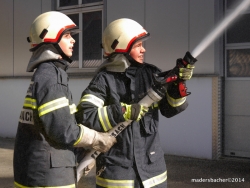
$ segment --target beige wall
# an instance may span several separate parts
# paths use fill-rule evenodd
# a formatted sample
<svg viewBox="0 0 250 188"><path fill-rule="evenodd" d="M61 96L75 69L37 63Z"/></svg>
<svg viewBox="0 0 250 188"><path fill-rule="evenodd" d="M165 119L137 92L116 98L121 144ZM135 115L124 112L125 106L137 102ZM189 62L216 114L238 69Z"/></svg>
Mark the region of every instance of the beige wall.
<svg viewBox="0 0 250 188"><path fill-rule="evenodd" d="M14 51L13 46L13 39L14 41L13 34L14 33L13 26L13 16L14 18L13 11L13 1L9 0L4 0L4 3L1 3L0 10L1 15L0 18L1 31L0 32L0 57L1 55L0 62L0 76L13 76L14 59L13 54Z"/></svg>
<svg viewBox="0 0 250 188"><path fill-rule="evenodd" d="M0 53L1 57L0 64L0 76L27 76L32 74L26 72L27 64L31 55L29 51L30 46L27 40L29 33L29 29L31 24L36 17L43 12L51 10L51 0L20 0L16 1L12 0L4 0L1 2L0 11L1 14L0 19L1 29L0 42Z"/></svg>

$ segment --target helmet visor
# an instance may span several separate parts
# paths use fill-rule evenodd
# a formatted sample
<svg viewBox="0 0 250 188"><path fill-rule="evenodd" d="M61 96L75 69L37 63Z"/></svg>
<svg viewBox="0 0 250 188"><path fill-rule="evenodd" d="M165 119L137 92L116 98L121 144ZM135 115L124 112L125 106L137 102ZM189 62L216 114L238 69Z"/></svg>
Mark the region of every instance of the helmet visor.
<svg viewBox="0 0 250 188"><path fill-rule="evenodd" d="M69 31L71 35L74 35L80 33L81 31L78 27L74 27L76 28L66 29L64 33L67 31Z"/></svg>

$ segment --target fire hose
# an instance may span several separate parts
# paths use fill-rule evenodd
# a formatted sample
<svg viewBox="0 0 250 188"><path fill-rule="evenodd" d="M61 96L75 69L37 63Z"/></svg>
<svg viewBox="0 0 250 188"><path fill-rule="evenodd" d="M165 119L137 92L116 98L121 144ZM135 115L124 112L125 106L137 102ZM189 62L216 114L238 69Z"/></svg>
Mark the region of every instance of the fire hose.
<svg viewBox="0 0 250 188"><path fill-rule="evenodd" d="M197 60L189 53L191 52L186 52L186 53L183 59L178 59L177 62L177 68L175 68L170 71L165 75L161 74L161 73L153 75L153 84L152 86L147 93L145 97L137 103L146 107L150 107L153 103L160 101L165 94L168 84L178 80L178 76L176 74L177 69L183 67L187 67L189 63L191 65L193 65ZM77 182L79 181L82 176L84 171L89 171L92 169L88 166L93 163L94 163L96 159L101 152L100 152L93 149L89 151L79 163L77 167ZM131 124L132 120L130 120L123 122L119 123L111 129L109 131L110 135L115 137L121 133L125 128Z"/></svg>

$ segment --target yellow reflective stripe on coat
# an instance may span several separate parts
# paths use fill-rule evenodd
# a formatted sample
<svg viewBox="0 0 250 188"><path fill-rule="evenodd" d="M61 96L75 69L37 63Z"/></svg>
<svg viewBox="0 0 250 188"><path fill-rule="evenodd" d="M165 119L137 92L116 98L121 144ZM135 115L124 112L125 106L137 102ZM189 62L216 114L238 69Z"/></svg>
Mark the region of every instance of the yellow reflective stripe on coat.
<svg viewBox="0 0 250 188"><path fill-rule="evenodd" d="M96 184L103 187L114 188L134 188L134 180L114 180L106 179L98 177L96 177Z"/></svg>
<svg viewBox="0 0 250 188"><path fill-rule="evenodd" d="M99 119L104 130L104 131L108 131L108 130L112 129L112 127L108 117L107 108L107 106L106 106L102 108L98 108L98 113Z"/></svg>
<svg viewBox="0 0 250 188"><path fill-rule="evenodd" d="M167 171L165 171L165 172L157 176L151 178L142 182L145 188L148 188L153 187L157 185L162 183L167 180Z"/></svg>
<svg viewBox="0 0 250 188"><path fill-rule="evenodd" d="M85 102L83 101L88 102L89 102L93 104L98 107L103 107L104 103L104 102L103 100L99 98L94 95L90 94L88 94L84 95L81 99L80 102Z"/></svg>
<svg viewBox="0 0 250 188"><path fill-rule="evenodd" d="M14 188L75 188L75 184L60 186L42 186L44 187L36 186L32 187L24 186L16 182L14 182Z"/></svg>
<svg viewBox="0 0 250 188"><path fill-rule="evenodd" d="M38 109L39 117L40 117L48 113L56 110L66 106L69 106L69 100L65 98L67 97L62 97L44 104L39 107Z"/></svg>
<svg viewBox="0 0 250 188"><path fill-rule="evenodd" d="M69 105L70 110L70 114L75 114L73 113L77 112L77 108L75 104L71 104L73 105Z"/></svg>
<svg viewBox="0 0 250 188"><path fill-rule="evenodd" d="M83 125L82 124L78 124L78 127L79 125L81 130L80 131L80 135L76 142L73 144L74 146L78 144L82 139L84 132L83 133L84 128L83 130Z"/></svg>
<svg viewBox="0 0 250 188"><path fill-rule="evenodd" d="M34 109L37 109L37 104L36 99L31 98L27 97L26 97L24 101L24 105L22 106L27 107Z"/></svg>
<svg viewBox="0 0 250 188"><path fill-rule="evenodd" d="M182 105L186 100L186 97L178 98L180 99L175 99L169 96L167 92L167 100L169 104L173 107L177 107Z"/></svg>

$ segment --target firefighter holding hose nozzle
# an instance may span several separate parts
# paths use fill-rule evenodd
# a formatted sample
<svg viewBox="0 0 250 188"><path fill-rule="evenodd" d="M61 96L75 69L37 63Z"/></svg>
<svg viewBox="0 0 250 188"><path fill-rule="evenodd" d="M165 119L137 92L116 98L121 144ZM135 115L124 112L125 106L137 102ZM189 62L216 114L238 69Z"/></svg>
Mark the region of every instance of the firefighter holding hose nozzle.
<svg viewBox="0 0 250 188"><path fill-rule="evenodd" d="M100 154L96 160L96 187L162 187L166 188L167 184L167 171L164 157L164 153L160 145L158 126L159 116L159 112L164 116L168 118L172 117L180 113L186 109L188 105L186 98L188 94L185 82L191 78L193 72L195 59L188 51L183 59L178 59L175 67L171 70L163 72L154 65L144 62L144 55L146 51L142 43L149 38L149 34L140 24L133 20L125 18L114 20L104 30L102 42L105 60L98 69L97 73L90 83L88 87L83 91L76 115L77 122L85 125L92 129L105 133L121 122L132 120L131 125L116 135L117 142L108 152ZM151 88L162 98L158 103L154 103L149 106L138 104Z"/></svg>

